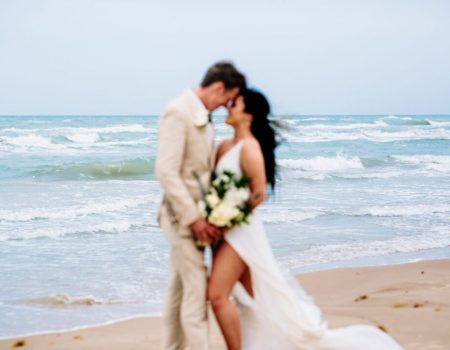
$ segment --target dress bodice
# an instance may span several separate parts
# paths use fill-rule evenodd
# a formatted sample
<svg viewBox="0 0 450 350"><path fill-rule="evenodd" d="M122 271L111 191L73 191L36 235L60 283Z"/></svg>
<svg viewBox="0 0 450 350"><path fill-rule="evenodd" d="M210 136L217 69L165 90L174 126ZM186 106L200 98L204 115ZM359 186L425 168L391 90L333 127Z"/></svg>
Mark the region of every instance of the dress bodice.
<svg viewBox="0 0 450 350"><path fill-rule="evenodd" d="M229 149L220 159L217 164L215 169L215 173L218 174L224 171L229 171L237 175L237 176L241 176L242 174L240 163L240 152L244 143L244 140L241 140Z"/></svg>

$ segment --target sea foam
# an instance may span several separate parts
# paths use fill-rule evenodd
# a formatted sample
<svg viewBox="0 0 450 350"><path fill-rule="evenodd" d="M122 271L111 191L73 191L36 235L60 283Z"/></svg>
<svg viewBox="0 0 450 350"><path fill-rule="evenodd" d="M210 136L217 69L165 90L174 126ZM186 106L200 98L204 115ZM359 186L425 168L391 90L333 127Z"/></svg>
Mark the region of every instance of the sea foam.
<svg viewBox="0 0 450 350"><path fill-rule="evenodd" d="M46 238L55 239L71 235L82 234L117 234L126 232L133 228L138 227L143 225L143 223L139 224L136 222L131 223L123 221L119 222L109 222L98 224L91 224L73 223L70 225L63 227L55 227L56 223L54 221L52 227L41 228L31 227L30 229L24 228L14 231L10 231L0 234L0 241L15 240L26 240L40 238Z"/></svg>
<svg viewBox="0 0 450 350"><path fill-rule="evenodd" d="M356 156L352 157L346 156L342 154L338 153L333 157L325 157L319 156L311 158L295 159L282 159L278 161L279 165L286 168L299 170L314 171L319 171L323 172L330 171L339 171L351 169L360 169L365 168L360 158Z"/></svg>
<svg viewBox="0 0 450 350"><path fill-rule="evenodd" d="M442 155L432 155L426 154L424 155L393 155L392 158L404 163L421 166L426 169L433 170L439 172L446 173L450 173L450 156Z"/></svg>
<svg viewBox="0 0 450 350"><path fill-rule="evenodd" d="M153 174L154 166L154 159L146 159L138 158L136 159L130 159L118 162L110 163L102 163L98 162L90 163L72 164L53 166L49 166L43 167L30 173L33 177L41 179L47 178L52 179L79 180L87 180L91 179L104 180L119 178L132 178L149 175Z"/></svg>
<svg viewBox="0 0 450 350"><path fill-rule="evenodd" d="M58 219L73 219L81 216L94 215L121 211L152 203L151 199L147 196L141 196L143 197L117 200L113 198L106 198L101 201L93 201L91 200L81 204L59 207L35 208L16 209L12 210L4 209L0 210L0 221L17 222L21 222L33 220Z"/></svg>
<svg viewBox="0 0 450 350"><path fill-rule="evenodd" d="M450 140L450 130L442 128L434 128L432 129L409 129L398 131L392 131L372 130L348 132L317 131L313 130L308 132L304 131L287 134L286 139L291 142L321 142L344 141L366 140L376 142L382 142L403 141L428 139L433 140L435 139Z"/></svg>
<svg viewBox="0 0 450 350"><path fill-rule="evenodd" d="M96 133L75 133L70 135L66 135L67 138L71 141L77 143L93 143L97 142L100 138L98 134Z"/></svg>
<svg viewBox="0 0 450 350"><path fill-rule="evenodd" d="M382 120L378 120L370 123L352 123L343 125L329 124L321 124L303 125L298 127L298 130L312 130L310 129L319 130L349 130L371 128L377 128L389 126L387 123Z"/></svg>
<svg viewBox="0 0 450 350"><path fill-rule="evenodd" d="M375 206L367 208L362 209L354 215L363 215L388 217L397 216L410 216L427 215L439 213L445 213L450 212L450 204L438 204L434 205L416 204L417 205L403 206L398 205L396 206Z"/></svg>
<svg viewBox="0 0 450 350"><path fill-rule="evenodd" d="M422 250L442 248L450 246L450 236L446 227L436 227L429 232L412 236L401 236L385 240L380 240L370 241L364 240L353 242L338 244L325 244L312 247L300 252L295 258L291 257L281 258L280 261L284 266L290 269L294 269L310 265L343 261L356 259L389 255L397 253L402 253L417 252Z"/></svg>
<svg viewBox="0 0 450 350"><path fill-rule="evenodd" d="M16 304L22 304L35 306L52 307L60 308L69 307L77 307L98 305L102 305L125 304L134 303L135 301L131 300L111 299L105 298L101 298L90 295L82 296L73 296L61 294L57 294L46 297L41 297L29 299L21 300L14 300L13 303Z"/></svg>
<svg viewBox="0 0 450 350"><path fill-rule="evenodd" d="M16 146L23 148L29 148L60 149L64 147L53 143L51 139L40 135L31 133L23 136L18 136L14 137L4 136L0 138L1 142L9 145Z"/></svg>

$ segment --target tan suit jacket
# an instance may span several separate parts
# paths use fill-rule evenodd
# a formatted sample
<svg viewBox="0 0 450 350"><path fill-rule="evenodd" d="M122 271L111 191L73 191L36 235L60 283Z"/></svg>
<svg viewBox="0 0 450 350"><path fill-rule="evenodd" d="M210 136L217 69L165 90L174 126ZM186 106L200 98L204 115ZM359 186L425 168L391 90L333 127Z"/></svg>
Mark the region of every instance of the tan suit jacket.
<svg viewBox="0 0 450 350"><path fill-rule="evenodd" d="M177 350L187 348L194 350L209 350L206 298L207 279L203 253L197 249L189 225L200 217L197 202L201 197L200 181L206 190L208 186L214 158L213 143L214 136L211 124L201 127L194 125L195 114L207 112L192 91L187 91L169 103L160 118L158 134L159 144L156 165L156 175L163 187L164 198L159 211L158 220L162 229L170 243L170 267L169 282L164 309L163 350Z"/></svg>
<svg viewBox="0 0 450 350"><path fill-rule="evenodd" d="M188 226L200 217L197 202L201 197L201 189L195 174L200 177L203 188L208 188L214 160L214 137L211 125L200 127L196 126L193 121L195 114L201 110L191 91L185 91L184 93L170 102L164 111L160 119L158 134L159 138L158 142L159 146L156 164L156 175L164 190L164 199L161 205L160 213L165 205L172 220L182 226Z"/></svg>

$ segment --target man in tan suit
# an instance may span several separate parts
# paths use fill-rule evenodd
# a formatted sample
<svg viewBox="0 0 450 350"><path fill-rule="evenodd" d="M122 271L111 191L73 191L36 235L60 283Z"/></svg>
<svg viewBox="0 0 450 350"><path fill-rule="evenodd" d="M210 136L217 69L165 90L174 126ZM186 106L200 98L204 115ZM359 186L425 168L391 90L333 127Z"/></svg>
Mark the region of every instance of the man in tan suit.
<svg viewBox="0 0 450 350"><path fill-rule="evenodd" d="M201 197L199 180L204 188L208 188L214 161L214 132L210 117L210 112L221 106L225 106L236 98L240 89L245 88L245 77L229 62L219 62L209 68L200 86L195 89L189 89L169 103L160 118L158 134L159 145L156 166L156 175L160 182L164 192L164 197L158 215L160 225L170 244L170 280L165 304L163 345L164 349L183 349L187 346L191 350L199 350L208 349L208 337L206 295L206 287L207 279L203 253L196 246L196 241L205 241L210 242L222 234L221 230L211 225L201 217L196 203Z"/></svg>

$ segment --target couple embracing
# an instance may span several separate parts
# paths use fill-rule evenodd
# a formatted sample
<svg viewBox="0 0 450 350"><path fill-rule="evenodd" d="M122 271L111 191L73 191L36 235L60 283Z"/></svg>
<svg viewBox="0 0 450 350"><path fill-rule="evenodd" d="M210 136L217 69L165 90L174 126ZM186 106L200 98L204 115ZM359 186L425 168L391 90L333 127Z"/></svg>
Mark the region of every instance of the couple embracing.
<svg viewBox="0 0 450 350"><path fill-rule="evenodd" d="M156 166L156 174L162 186L164 195L158 216L159 223L170 244L170 275L164 313L163 349L210 350L206 304L210 303L228 348L234 350L288 350L292 349L367 350L402 349L395 341L377 328L365 325L357 325L334 330L328 329L319 309L298 283L285 277L279 268L269 245L257 207L264 201L267 183L275 187L275 161L276 133L269 120L270 110L269 102L263 94L246 87L245 77L230 62L219 62L208 69L199 87L187 90L168 104L160 119L158 134L159 142ZM248 178L248 193L245 204L251 212L246 220L239 224L217 227L198 207L205 195L202 189L211 187L211 178L225 173L240 178ZM228 113L225 122L234 129L233 135L214 147L214 125L211 119L211 112L220 107L227 107ZM203 244L214 243L212 267L209 276L205 266L203 250L199 248L199 242Z"/></svg>

